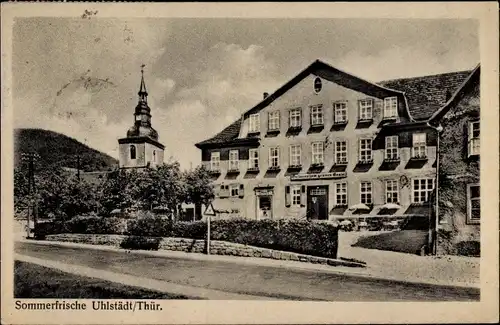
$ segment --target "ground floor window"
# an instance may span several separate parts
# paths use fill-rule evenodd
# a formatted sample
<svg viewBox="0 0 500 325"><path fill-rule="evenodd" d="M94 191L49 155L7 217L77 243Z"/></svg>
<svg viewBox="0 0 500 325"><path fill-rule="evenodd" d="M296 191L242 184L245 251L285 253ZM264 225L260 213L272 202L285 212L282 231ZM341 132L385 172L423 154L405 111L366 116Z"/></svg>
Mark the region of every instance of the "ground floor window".
<svg viewBox="0 0 500 325"><path fill-rule="evenodd" d="M335 186L335 205L338 206L346 206L347 204L347 183L336 183Z"/></svg>
<svg viewBox="0 0 500 325"><path fill-rule="evenodd" d="M360 187L360 202L364 204L371 204L372 202L372 183L370 182L361 182Z"/></svg>
<svg viewBox="0 0 500 325"><path fill-rule="evenodd" d="M479 223L480 219L480 185L478 184L468 184L467 188L468 208L467 219L468 223Z"/></svg>
<svg viewBox="0 0 500 325"><path fill-rule="evenodd" d="M413 179L413 203L424 203L429 201L431 197L431 195L434 189L434 179L430 178L424 178L420 179Z"/></svg>
<svg viewBox="0 0 500 325"><path fill-rule="evenodd" d="M398 203L398 192L399 194L398 185L398 181L396 180L386 180L385 184L386 186L386 203Z"/></svg>
<svg viewBox="0 0 500 325"><path fill-rule="evenodd" d="M301 204L301 186L299 185L295 185L291 187L291 192L292 206L300 206Z"/></svg>
<svg viewBox="0 0 500 325"><path fill-rule="evenodd" d="M239 196L239 185L237 184L231 184L230 191L230 193L232 197L236 197Z"/></svg>

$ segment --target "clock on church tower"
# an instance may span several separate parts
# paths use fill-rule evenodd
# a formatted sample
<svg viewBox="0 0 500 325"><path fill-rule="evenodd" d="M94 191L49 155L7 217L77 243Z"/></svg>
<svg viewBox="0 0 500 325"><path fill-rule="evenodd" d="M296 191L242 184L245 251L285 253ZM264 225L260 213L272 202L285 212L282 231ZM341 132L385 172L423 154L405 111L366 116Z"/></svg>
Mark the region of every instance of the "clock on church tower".
<svg viewBox="0 0 500 325"><path fill-rule="evenodd" d="M134 124L127 132L126 137L118 140L119 144L119 168L142 168L153 167L163 163L164 155L164 145L158 141L158 134L151 124L151 110L148 105L147 100L148 95L144 79L144 64L141 67L141 80L139 92L138 91L139 99L134 114Z"/></svg>

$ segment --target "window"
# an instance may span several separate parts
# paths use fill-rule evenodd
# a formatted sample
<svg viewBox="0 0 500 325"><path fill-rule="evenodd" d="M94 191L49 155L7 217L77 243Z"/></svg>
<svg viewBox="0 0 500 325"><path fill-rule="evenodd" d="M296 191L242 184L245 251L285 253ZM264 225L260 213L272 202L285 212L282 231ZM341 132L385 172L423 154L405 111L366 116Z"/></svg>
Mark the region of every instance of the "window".
<svg viewBox="0 0 500 325"><path fill-rule="evenodd" d="M136 158L136 149L135 145L131 145L130 148L130 158L131 160L135 160Z"/></svg>
<svg viewBox="0 0 500 325"><path fill-rule="evenodd" d="M268 115L268 130L279 130L280 126L280 113L279 111L275 111L273 112L269 112Z"/></svg>
<svg viewBox="0 0 500 325"><path fill-rule="evenodd" d="M372 115L373 101L370 99L359 100L359 119L362 120L368 120L372 119Z"/></svg>
<svg viewBox="0 0 500 325"><path fill-rule="evenodd" d="M230 194L229 190L229 186L227 185L220 185L220 189L218 195L219 193L219 197L228 197Z"/></svg>
<svg viewBox="0 0 500 325"><path fill-rule="evenodd" d="M343 123L347 122L347 103L345 102L336 102L338 103L334 103L334 123Z"/></svg>
<svg viewBox="0 0 500 325"><path fill-rule="evenodd" d="M238 170L239 160L239 154L238 150L230 150L229 153L229 170Z"/></svg>
<svg viewBox="0 0 500 325"><path fill-rule="evenodd" d="M360 139L360 162L370 162L372 159L372 139L368 138L364 138L366 139Z"/></svg>
<svg viewBox="0 0 500 325"><path fill-rule="evenodd" d="M323 125L324 121L323 116L323 105L319 104L319 105L310 106L311 112L311 125Z"/></svg>
<svg viewBox="0 0 500 325"><path fill-rule="evenodd" d="M413 150L412 156L415 158L425 158L426 156L426 134L424 133L414 133L413 136L413 146L412 150Z"/></svg>
<svg viewBox="0 0 500 325"><path fill-rule="evenodd" d="M291 186L291 196L292 206L300 206L301 204L301 186L299 185L295 185Z"/></svg>
<svg viewBox="0 0 500 325"><path fill-rule="evenodd" d="M295 145L291 145L290 148L290 158L289 165L292 166L300 166L301 164L301 146L297 144Z"/></svg>
<svg viewBox="0 0 500 325"><path fill-rule="evenodd" d="M372 202L372 183L370 182L361 182L360 185L360 202L364 204L371 204Z"/></svg>
<svg viewBox="0 0 500 325"><path fill-rule="evenodd" d="M335 142L335 163L338 164L346 164L347 162L347 141L343 140L340 140Z"/></svg>
<svg viewBox="0 0 500 325"><path fill-rule="evenodd" d="M386 199L386 203L398 203L399 201L398 197L399 192L398 187L398 181L396 180L386 180L385 185Z"/></svg>
<svg viewBox="0 0 500 325"><path fill-rule="evenodd" d="M258 114L251 114L249 118L249 133L255 133L260 132L260 115Z"/></svg>
<svg viewBox="0 0 500 325"><path fill-rule="evenodd" d="M301 109L293 109L291 110L290 111L290 127L292 128L296 128L301 127Z"/></svg>
<svg viewBox="0 0 500 325"><path fill-rule="evenodd" d="M469 122L469 129L468 141L469 145L468 148L469 156L475 155L479 155L480 153L480 123L479 121Z"/></svg>
<svg viewBox="0 0 500 325"><path fill-rule="evenodd" d="M397 97L387 97L389 98L384 98L384 106L383 117L386 118L393 118L397 117Z"/></svg>
<svg viewBox="0 0 500 325"><path fill-rule="evenodd" d="M424 203L429 201L430 199L431 193L433 192L434 188L434 179L430 178L426 179L422 179L413 179L413 203Z"/></svg>
<svg viewBox="0 0 500 325"><path fill-rule="evenodd" d="M210 165L210 169L213 171L218 171L220 167L220 152L212 152L211 155Z"/></svg>
<svg viewBox="0 0 500 325"><path fill-rule="evenodd" d="M279 147L269 148L269 165L271 168L275 168L279 167Z"/></svg>
<svg viewBox="0 0 500 325"><path fill-rule="evenodd" d="M237 184L231 184L230 187L230 195L231 197L235 197L239 196L239 185Z"/></svg>
<svg viewBox="0 0 500 325"><path fill-rule="evenodd" d="M152 153L153 158L153 162L156 163L156 152L154 149Z"/></svg>
<svg viewBox="0 0 500 325"><path fill-rule="evenodd" d="M346 206L347 204L347 183L336 183L335 186L335 205L338 206Z"/></svg>
<svg viewBox="0 0 500 325"><path fill-rule="evenodd" d="M397 135L395 136L387 136L385 139L385 159L388 160L395 160L399 158L398 145L398 137Z"/></svg>
<svg viewBox="0 0 500 325"><path fill-rule="evenodd" d="M321 78L317 77L314 80L314 89L315 93L319 93L321 91L322 87L322 83Z"/></svg>
<svg viewBox="0 0 500 325"><path fill-rule="evenodd" d="M324 161L324 143L322 142L316 142L312 143L312 164L315 165L322 165Z"/></svg>
<svg viewBox="0 0 500 325"><path fill-rule="evenodd" d="M468 184L467 188L468 208L468 222L471 223L479 223L480 219L480 185L478 184Z"/></svg>
<svg viewBox="0 0 500 325"><path fill-rule="evenodd" d="M259 154L258 149L249 149L249 164L248 168L251 169L258 169L259 167Z"/></svg>

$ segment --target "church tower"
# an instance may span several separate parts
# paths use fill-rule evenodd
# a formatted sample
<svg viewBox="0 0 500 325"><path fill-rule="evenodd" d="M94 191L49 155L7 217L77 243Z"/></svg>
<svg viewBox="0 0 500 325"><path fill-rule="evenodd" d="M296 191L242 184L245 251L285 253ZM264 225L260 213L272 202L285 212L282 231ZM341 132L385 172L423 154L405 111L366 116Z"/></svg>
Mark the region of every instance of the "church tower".
<svg viewBox="0 0 500 325"><path fill-rule="evenodd" d="M144 79L144 64L141 67L141 79L140 88L138 93L139 97L137 106L135 107L134 118L134 124L127 132L126 137L118 140L119 146L119 168L140 168L153 167L163 163L164 155L164 145L158 141L158 134L156 130L152 128L151 121L151 110L147 102L148 95Z"/></svg>

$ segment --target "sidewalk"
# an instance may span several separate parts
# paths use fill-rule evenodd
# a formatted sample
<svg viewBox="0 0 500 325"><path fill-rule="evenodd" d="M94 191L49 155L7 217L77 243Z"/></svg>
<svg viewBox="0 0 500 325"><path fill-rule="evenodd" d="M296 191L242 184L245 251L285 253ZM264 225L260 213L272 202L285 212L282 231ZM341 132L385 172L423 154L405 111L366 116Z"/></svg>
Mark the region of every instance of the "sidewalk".
<svg viewBox="0 0 500 325"><path fill-rule="evenodd" d="M440 259L432 257L423 257L406 254L347 247L342 247L339 251L340 257L355 258L367 262L367 268L335 267L326 265L251 257L240 257L217 255L208 255L196 253L188 253L176 251L127 251L128 253L175 258L225 262L273 267L319 271L327 273L342 274L361 277L427 284L449 286L479 288L479 262L470 264L468 260L462 260L458 257ZM39 244L68 247L77 247L96 250L125 251L116 247L63 242L53 242L35 241ZM32 242L34 241L19 238L19 242Z"/></svg>

